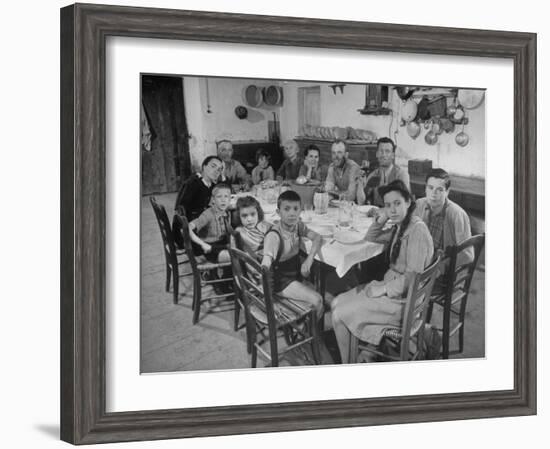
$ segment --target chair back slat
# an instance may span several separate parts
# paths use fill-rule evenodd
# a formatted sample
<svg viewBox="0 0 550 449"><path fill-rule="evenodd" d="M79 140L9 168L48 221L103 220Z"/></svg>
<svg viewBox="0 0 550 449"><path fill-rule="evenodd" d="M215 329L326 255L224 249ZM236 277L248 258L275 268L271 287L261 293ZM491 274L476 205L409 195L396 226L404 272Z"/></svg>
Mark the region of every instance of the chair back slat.
<svg viewBox="0 0 550 449"><path fill-rule="evenodd" d="M176 247L166 209L162 204L158 203L155 197L151 195L150 202L152 207L158 224L162 239L164 251L167 263L172 264L177 264L177 258Z"/></svg>
<svg viewBox="0 0 550 449"><path fill-rule="evenodd" d="M194 252L189 230L189 224L187 219L185 215L180 212L182 211L177 211L174 217L174 228L179 230L183 241L184 247L186 253L195 276L200 276L198 269L198 264L196 256Z"/></svg>
<svg viewBox="0 0 550 449"><path fill-rule="evenodd" d="M463 350L463 336L464 322L468 297L471 284L476 267L485 242L485 234L480 234L472 237L455 246L451 246L447 248L446 253L449 258L449 263L443 280L444 290L443 294L439 294L436 298L432 298L436 302L443 306L443 347L442 354L443 358L448 358L449 354L449 342L451 334L451 329L450 316L451 312L458 315L459 324L458 325L461 329L461 334L459 337L459 351Z"/></svg>
<svg viewBox="0 0 550 449"><path fill-rule="evenodd" d="M479 234L468 239L456 246L448 248L448 252L450 256L450 262L447 273L446 284L449 290L447 293L451 294L455 287L463 283L462 290L468 291L481 251L484 245L485 238L485 234ZM458 260L463 259L464 254L472 248L474 251L474 257L468 261Z"/></svg>
<svg viewBox="0 0 550 449"><path fill-rule="evenodd" d="M460 244L447 249L447 253L451 259L445 277L445 281L446 289L445 293L447 301L451 301L456 292L459 291L467 293L462 306L466 306L467 295L469 291L474 272L485 241L485 234L479 234L468 239ZM468 261L461 260L459 265L459 259L463 259L464 253L473 247L474 252L474 257Z"/></svg>
<svg viewBox="0 0 550 449"><path fill-rule="evenodd" d="M238 265L235 274L239 280L240 285L245 303L245 307L249 308L255 306L263 313L265 313L270 327L275 325L275 318L273 302L273 296L271 291L270 270L261 266L259 262L246 252L230 245L230 253L233 264ZM276 332L274 326L269 332Z"/></svg>
<svg viewBox="0 0 550 449"><path fill-rule="evenodd" d="M265 303L262 298L263 294L263 289L261 285L261 279L262 273L251 265L241 261L236 257L231 257L231 260L237 292L243 300L243 304L253 304L260 308L261 311L265 313ZM235 231L230 235L230 249L237 249L244 252L244 245L239 233ZM254 277L254 283L250 280Z"/></svg>
<svg viewBox="0 0 550 449"><path fill-rule="evenodd" d="M423 345L424 330L426 322L428 306L429 300L442 258L439 254L434 262L421 273L414 274L409 285L403 318L401 347L400 352L401 360L406 360L410 358L410 348L411 340L416 336L416 350L413 359L417 356Z"/></svg>

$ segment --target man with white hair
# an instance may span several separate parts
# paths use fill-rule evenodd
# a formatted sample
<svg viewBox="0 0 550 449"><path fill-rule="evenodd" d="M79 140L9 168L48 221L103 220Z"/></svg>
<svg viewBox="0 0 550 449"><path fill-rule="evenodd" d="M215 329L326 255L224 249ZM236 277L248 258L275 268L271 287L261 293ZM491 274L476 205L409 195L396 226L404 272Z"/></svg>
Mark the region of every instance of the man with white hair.
<svg viewBox="0 0 550 449"><path fill-rule="evenodd" d="M289 140L284 143L284 150L286 158L278 170L276 174L276 180L295 180L299 176L299 172L301 167L303 163L303 158L298 155L299 149L297 142L294 140Z"/></svg>

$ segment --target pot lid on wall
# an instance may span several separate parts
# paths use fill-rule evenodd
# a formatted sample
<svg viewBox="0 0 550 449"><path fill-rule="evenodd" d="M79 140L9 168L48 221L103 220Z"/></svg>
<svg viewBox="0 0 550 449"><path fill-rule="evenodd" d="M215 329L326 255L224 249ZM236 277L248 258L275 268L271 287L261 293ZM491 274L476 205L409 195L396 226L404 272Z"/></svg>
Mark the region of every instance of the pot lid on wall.
<svg viewBox="0 0 550 449"><path fill-rule="evenodd" d="M474 109L478 107L482 103L484 99L485 91L478 89L459 89L457 96L458 102L466 109Z"/></svg>

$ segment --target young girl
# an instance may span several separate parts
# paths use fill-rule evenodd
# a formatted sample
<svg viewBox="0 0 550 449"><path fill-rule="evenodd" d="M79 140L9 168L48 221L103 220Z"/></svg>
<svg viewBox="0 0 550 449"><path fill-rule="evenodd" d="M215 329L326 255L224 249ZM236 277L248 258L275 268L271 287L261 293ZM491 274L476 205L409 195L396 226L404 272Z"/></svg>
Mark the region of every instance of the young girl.
<svg viewBox="0 0 550 449"><path fill-rule="evenodd" d="M413 215L415 204L410 193L402 181L398 180L380 188L380 193L386 205L367 232L367 240L387 244L387 253L390 267L382 281L374 281L351 290L336 297L332 304L332 317L333 325L343 364L349 361L349 348L351 334L366 342L376 345L380 343L383 330L388 327L401 327L404 304L403 297L407 291L409 282L413 274L421 272L431 263L434 251L432 238L426 224L418 217ZM388 221L394 225L388 230L384 229Z"/></svg>
<svg viewBox="0 0 550 449"><path fill-rule="evenodd" d="M255 186L263 181L275 179L274 171L270 164L271 162L271 157L269 153L263 149L259 149L256 154L256 160L258 164L252 171L252 181Z"/></svg>
<svg viewBox="0 0 550 449"><path fill-rule="evenodd" d="M247 249L257 257L261 259L263 251L264 239L267 232L271 229L271 225L264 221L264 214L260 204L254 197L250 196L238 198L236 205L238 226L236 229Z"/></svg>
<svg viewBox="0 0 550 449"><path fill-rule="evenodd" d="M323 317L323 301L321 295L300 280L308 276L315 256L321 247L321 236L308 228L304 223L299 220L301 209L301 198L295 191L289 190L280 194L277 203L277 211L280 216L280 222L274 225L265 237L262 265L273 269L274 287L274 292L286 298L314 309L318 320ZM299 254L301 243L304 237L312 240L312 247L304 262L300 263Z"/></svg>

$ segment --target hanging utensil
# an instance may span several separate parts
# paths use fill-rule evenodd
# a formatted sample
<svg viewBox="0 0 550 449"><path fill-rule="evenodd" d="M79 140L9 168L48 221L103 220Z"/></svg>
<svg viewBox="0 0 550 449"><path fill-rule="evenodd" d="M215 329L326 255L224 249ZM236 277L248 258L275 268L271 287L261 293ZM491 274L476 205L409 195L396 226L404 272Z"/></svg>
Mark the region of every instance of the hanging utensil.
<svg viewBox="0 0 550 449"><path fill-rule="evenodd" d="M462 130L462 131L455 136L455 141L459 146L464 147L469 144L469 135L463 131L465 126L463 123Z"/></svg>

